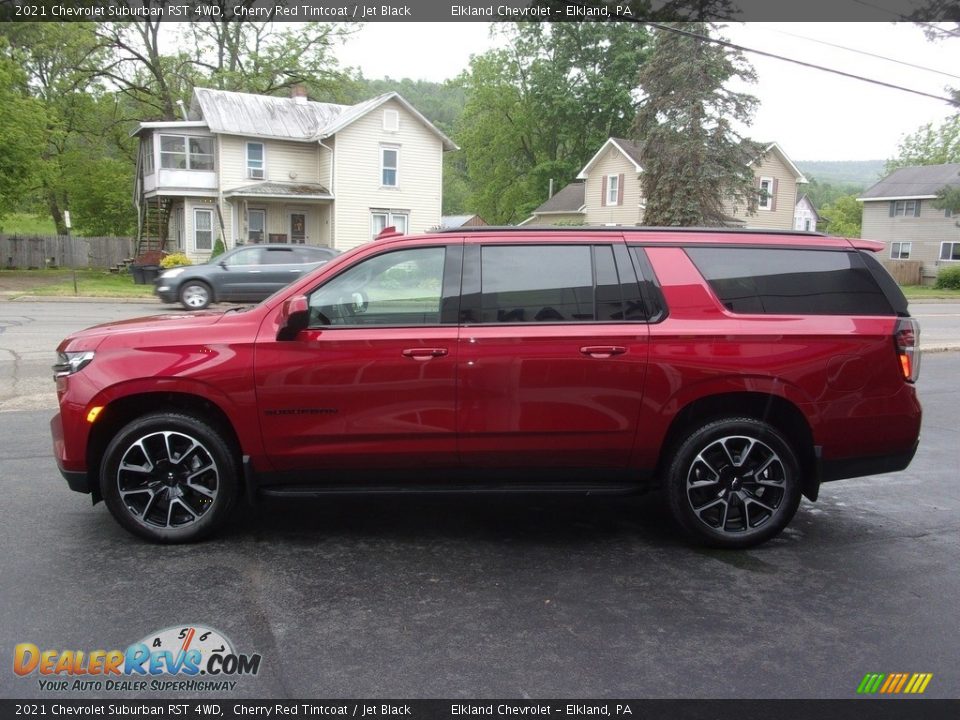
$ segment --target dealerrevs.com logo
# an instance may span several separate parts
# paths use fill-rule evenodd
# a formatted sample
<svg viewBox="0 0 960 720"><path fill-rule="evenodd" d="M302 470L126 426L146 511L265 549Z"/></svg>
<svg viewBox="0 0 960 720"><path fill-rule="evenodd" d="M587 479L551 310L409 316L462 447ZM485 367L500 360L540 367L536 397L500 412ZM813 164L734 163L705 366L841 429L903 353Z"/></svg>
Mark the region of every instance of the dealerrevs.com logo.
<svg viewBox="0 0 960 720"><path fill-rule="evenodd" d="M20 643L15 646L13 668L15 674L22 677L38 676L39 689L46 691L117 691L124 692L152 690L183 692L192 691L232 691L237 684L236 677L255 675L260 671L261 654L245 654L236 652L231 641L214 629L199 625L184 625L166 628L130 645L124 650L65 650L43 649L32 643Z"/></svg>

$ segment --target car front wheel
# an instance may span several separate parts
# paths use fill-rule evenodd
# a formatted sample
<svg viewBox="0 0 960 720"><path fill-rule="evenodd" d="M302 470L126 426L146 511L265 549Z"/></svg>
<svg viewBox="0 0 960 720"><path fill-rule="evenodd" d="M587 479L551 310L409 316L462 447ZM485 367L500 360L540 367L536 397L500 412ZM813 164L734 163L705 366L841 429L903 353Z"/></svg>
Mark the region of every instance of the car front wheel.
<svg viewBox="0 0 960 720"><path fill-rule="evenodd" d="M668 504L674 519L692 536L713 547L744 548L759 544L779 534L795 515L800 501L800 469L794 450L781 433L767 423L751 418L729 418L708 423L690 433L672 455L665 480Z"/></svg>
<svg viewBox="0 0 960 720"><path fill-rule="evenodd" d="M177 413L155 413L132 421L117 434L107 448L101 467L100 487L102 496L115 519L130 532L152 541L168 543L192 542L210 534L220 527L228 517L238 492L238 465L235 453L217 430L200 418Z"/></svg>
<svg viewBox="0 0 960 720"><path fill-rule="evenodd" d="M180 290L180 300L182 305L188 310L201 310L206 308L211 302L211 290L209 286L202 282L196 281L187 281Z"/></svg>

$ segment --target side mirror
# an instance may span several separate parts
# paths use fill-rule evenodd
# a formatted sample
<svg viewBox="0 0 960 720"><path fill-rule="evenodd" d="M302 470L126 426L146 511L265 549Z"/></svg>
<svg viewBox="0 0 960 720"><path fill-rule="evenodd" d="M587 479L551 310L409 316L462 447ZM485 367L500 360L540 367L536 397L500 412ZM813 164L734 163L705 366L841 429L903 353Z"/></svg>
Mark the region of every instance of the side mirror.
<svg viewBox="0 0 960 720"><path fill-rule="evenodd" d="M299 332L307 328L309 320L309 306L307 297L303 295L297 295L286 299L282 304L279 317L279 328L276 337L278 341L294 340Z"/></svg>
<svg viewBox="0 0 960 720"><path fill-rule="evenodd" d="M228 266L226 262L222 260L217 264L223 269L227 271L228 267Z"/></svg>

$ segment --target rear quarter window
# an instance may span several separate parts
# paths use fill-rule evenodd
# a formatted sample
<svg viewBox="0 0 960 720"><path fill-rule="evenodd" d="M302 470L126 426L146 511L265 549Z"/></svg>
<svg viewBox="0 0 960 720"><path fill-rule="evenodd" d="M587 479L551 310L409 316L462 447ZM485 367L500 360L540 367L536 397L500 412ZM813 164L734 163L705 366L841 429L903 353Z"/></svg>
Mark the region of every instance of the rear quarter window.
<svg viewBox="0 0 960 720"><path fill-rule="evenodd" d="M724 306L732 312L751 314L829 315L895 315L890 303L858 252L845 251L765 248L693 247L685 249L688 255Z"/></svg>

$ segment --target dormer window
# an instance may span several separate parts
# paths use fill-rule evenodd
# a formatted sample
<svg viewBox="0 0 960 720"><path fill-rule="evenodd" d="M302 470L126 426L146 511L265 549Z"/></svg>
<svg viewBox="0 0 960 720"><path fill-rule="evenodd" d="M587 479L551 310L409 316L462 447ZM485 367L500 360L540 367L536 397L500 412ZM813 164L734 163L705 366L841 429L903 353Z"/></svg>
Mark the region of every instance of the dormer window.
<svg viewBox="0 0 960 720"><path fill-rule="evenodd" d="M252 179L265 179L265 167L264 144L259 142L248 142L246 146L247 167L248 177Z"/></svg>
<svg viewBox="0 0 960 720"><path fill-rule="evenodd" d="M385 109L383 115L383 130L389 132L399 132L399 111L392 109Z"/></svg>

